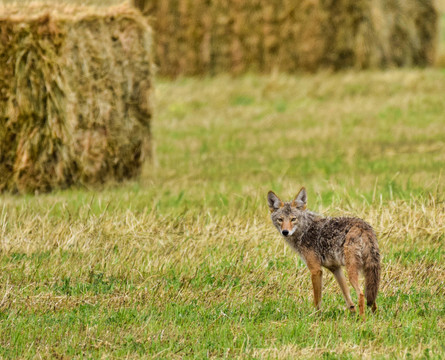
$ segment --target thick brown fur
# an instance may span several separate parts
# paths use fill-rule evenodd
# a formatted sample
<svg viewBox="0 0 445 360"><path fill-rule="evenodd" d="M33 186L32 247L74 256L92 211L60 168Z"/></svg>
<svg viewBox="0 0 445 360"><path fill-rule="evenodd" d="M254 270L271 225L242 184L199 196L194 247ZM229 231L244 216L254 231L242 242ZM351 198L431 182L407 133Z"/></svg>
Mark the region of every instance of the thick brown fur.
<svg viewBox="0 0 445 360"><path fill-rule="evenodd" d="M333 273L341 289L349 309L354 312L355 306L351 299L348 287L341 267L346 266L349 281L356 291L359 301L359 313L364 318L364 300L366 296L367 304L373 312L377 309L376 302L380 279L380 256L376 234L370 225L359 218L347 217L324 217L306 209L307 197L306 191L303 187L292 202L283 202L271 190L268 194L268 202L271 213L272 222L286 241L300 256L307 265L311 273L314 295L314 304L319 310L321 300L322 274L322 267L326 268ZM358 278L360 272L364 273L365 283L365 295L360 289Z"/></svg>

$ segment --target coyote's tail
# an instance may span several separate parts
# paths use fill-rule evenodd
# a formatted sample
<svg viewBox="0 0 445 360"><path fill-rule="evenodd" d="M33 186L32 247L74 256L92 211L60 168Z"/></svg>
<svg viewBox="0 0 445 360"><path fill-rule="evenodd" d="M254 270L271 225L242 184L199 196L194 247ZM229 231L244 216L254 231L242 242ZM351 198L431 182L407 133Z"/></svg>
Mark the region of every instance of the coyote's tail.
<svg viewBox="0 0 445 360"><path fill-rule="evenodd" d="M381 273L380 262L380 255L377 244L377 240L374 234L370 238L370 244L368 255L364 265L365 289L365 295L367 302L367 306L371 307L373 311L376 309L376 304L375 304L379 286Z"/></svg>

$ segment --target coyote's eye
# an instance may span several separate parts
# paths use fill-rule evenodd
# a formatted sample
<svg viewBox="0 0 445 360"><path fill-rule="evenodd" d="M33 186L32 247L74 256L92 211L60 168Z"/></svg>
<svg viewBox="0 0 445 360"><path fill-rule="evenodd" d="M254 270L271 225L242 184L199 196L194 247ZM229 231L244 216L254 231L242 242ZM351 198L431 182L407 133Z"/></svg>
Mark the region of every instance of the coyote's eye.
<svg viewBox="0 0 445 360"><path fill-rule="evenodd" d="M278 218L277 220L280 224L281 222L282 224L283 220L282 218Z"/></svg>
<svg viewBox="0 0 445 360"><path fill-rule="evenodd" d="M291 222L295 222L296 220L296 218L293 218L292 217Z"/></svg>

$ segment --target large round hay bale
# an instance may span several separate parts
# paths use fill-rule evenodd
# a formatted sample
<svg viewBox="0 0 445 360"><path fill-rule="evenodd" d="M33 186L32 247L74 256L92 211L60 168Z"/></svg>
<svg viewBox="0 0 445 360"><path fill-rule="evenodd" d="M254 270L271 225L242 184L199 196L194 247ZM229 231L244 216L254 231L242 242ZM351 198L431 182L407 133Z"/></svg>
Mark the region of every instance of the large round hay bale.
<svg viewBox="0 0 445 360"><path fill-rule="evenodd" d="M151 32L145 18L135 9L125 6L97 9L89 7L47 6L36 2L28 5L0 7L0 191L48 191L54 188L62 188L75 184L93 184L133 177L139 173L144 157L149 150L150 125L151 115L150 95L152 90Z"/></svg>
<svg viewBox="0 0 445 360"><path fill-rule="evenodd" d="M212 74L221 72L238 73L251 70L265 72L278 71L293 72L326 69L338 70L348 68L362 69L401 66L424 66L433 63L437 42L437 29L438 15L432 0L244 0L133 0L134 5L150 17L155 31L155 52L160 74L166 76Z"/></svg>

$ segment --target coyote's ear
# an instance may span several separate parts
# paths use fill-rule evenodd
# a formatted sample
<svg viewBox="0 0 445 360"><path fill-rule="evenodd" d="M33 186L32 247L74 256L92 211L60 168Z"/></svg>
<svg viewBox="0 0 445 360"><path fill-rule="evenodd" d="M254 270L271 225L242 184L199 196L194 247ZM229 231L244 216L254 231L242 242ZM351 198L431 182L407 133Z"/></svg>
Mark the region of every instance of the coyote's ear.
<svg viewBox="0 0 445 360"><path fill-rule="evenodd" d="M292 203L292 206L302 210L306 209L307 199L307 195L306 190L303 186L295 198Z"/></svg>
<svg viewBox="0 0 445 360"><path fill-rule="evenodd" d="M268 197L268 204L271 212L273 212L275 211L284 205L283 203L274 192L270 191L268 193L267 199Z"/></svg>

